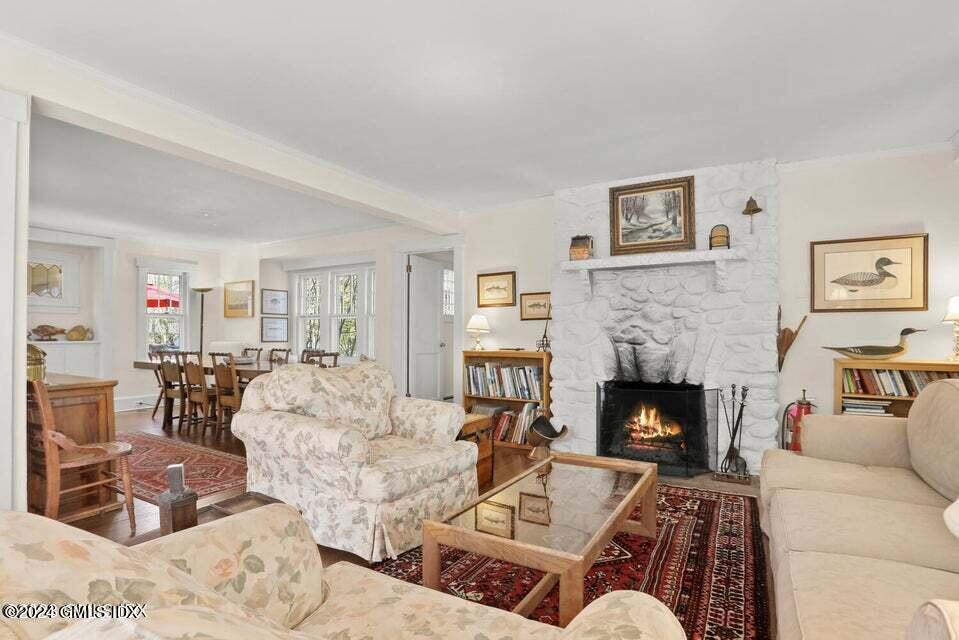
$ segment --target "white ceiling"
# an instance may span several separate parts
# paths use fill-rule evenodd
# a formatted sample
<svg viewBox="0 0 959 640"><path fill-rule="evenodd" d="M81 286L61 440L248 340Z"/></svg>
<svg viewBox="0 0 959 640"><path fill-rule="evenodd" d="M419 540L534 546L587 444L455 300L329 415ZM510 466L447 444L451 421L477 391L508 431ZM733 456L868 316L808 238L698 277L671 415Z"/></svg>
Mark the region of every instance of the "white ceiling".
<svg viewBox="0 0 959 640"><path fill-rule="evenodd" d="M545 0L514 2L454 2L439 0L267 3L258 0L204 1L104 0L94 3L71 0L3 0L1 30L376 180L461 210L552 193L556 188L676 169L769 157L790 160L945 142L959 126L959 2L948 0L913 2L874 0L672 0L668 2Z"/></svg>
<svg viewBox="0 0 959 640"><path fill-rule="evenodd" d="M238 242L261 243L303 236L372 228L392 224L386 220L202 164L190 161L49 118L35 117L31 129L31 225L98 234L176 239L200 246L218 246Z"/></svg>

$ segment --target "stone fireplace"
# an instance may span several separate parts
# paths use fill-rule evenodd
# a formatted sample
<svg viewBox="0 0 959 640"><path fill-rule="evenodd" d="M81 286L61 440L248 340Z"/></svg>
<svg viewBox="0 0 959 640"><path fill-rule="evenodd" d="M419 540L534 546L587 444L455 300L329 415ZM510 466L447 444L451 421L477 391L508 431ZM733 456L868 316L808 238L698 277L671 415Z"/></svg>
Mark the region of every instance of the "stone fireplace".
<svg viewBox="0 0 959 640"><path fill-rule="evenodd" d="M608 454L607 447L614 446L600 433L604 408L602 395L610 381L618 383L617 391L628 390L629 385L675 385L716 390L734 384L750 386L750 404L745 412L742 451L751 471L758 474L762 451L776 445L778 429L776 334L778 302L778 177L775 162L766 161L637 178L556 191L554 266L552 273L552 409L555 423L568 425L571 433L555 447L590 454ZM695 175L696 250L609 257L609 187L663 179L684 175ZM568 262L569 239L584 234L594 236L595 256L589 263ZM715 224L727 224L732 236L731 249L708 251L708 233ZM765 211L753 219L752 233L749 219L741 213L748 197L754 196ZM724 450L727 431L721 415L716 426L718 451ZM660 419L677 419L667 409L659 407Z"/></svg>

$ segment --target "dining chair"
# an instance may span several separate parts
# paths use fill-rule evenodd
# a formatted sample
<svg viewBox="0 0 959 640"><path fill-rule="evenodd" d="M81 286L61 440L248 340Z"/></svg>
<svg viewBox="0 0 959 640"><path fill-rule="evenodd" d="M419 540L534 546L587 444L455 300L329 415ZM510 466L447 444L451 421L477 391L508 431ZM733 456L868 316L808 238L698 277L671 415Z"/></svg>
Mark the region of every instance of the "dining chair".
<svg viewBox="0 0 959 640"><path fill-rule="evenodd" d="M124 442L99 442L87 445L79 445L71 438L58 430L46 387L41 381L27 381L27 413L29 464L32 470L44 477L45 491L44 516L58 520L61 497L74 492L107 489L123 494L129 521L131 536L135 535L136 528L132 477L128 458L132 451L132 445ZM97 480L62 489L63 471L96 466ZM69 520L96 515L112 509L113 503L107 503L83 511L78 514L71 514ZM109 470L108 463L115 463L119 474ZM119 480L123 486L116 485Z"/></svg>
<svg viewBox="0 0 959 640"><path fill-rule="evenodd" d="M291 349L282 349L274 348L269 351L269 361L271 365L276 364L288 364L291 352Z"/></svg>
<svg viewBox="0 0 959 640"><path fill-rule="evenodd" d="M254 347L246 347L242 349L241 356L245 358L254 357L256 362L259 363L263 349Z"/></svg>
<svg viewBox="0 0 959 640"><path fill-rule="evenodd" d="M155 353L161 361L158 369L163 389L165 403L169 405L169 411L165 410L164 415L172 415L172 404L175 400L179 405L179 415L178 432L182 431L186 410L186 394L182 368L179 362L179 351L159 351ZM172 429L172 420L170 425Z"/></svg>
<svg viewBox="0 0 959 640"><path fill-rule="evenodd" d="M157 367L153 372L157 383L158 393L154 408L151 416L151 420L155 420L156 414L164 398L164 386L160 376L159 367ZM148 354L148 358L150 362L160 362L160 357L156 352L150 351Z"/></svg>
<svg viewBox="0 0 959 640"><path fill-rule="evenodd" d="M301 352L300 363L309 363L321 368L333 368L337 367L339 352L329 352L322 350L313 350L305 349ZM332 362L328 364L324 362L324 358L331 358Z"/></svg>
<svg viewBox="0 0 959 640"><path fill-rule="evenodd" d="M232 353L222 352L210 352L210 356L213 364L214 384L216 395L216 433L220 432L226 426L226 413L229 412L231 421L234 413L240 409L242 397L239 379L237 373L235 360Z"/></svg>
<svg viewBox="0 0 959 640"><path fill-rule="evenodd" d="M190 426L200 424L200 436L204 435L208 423L213 427L215 436L217 433L215 421L216 393L215 389L208 386L207 379L200 352L180 352L179 357L179 363L183 373L186 386L186 411ZM196 415L199 409L200 416Z"/></svg>

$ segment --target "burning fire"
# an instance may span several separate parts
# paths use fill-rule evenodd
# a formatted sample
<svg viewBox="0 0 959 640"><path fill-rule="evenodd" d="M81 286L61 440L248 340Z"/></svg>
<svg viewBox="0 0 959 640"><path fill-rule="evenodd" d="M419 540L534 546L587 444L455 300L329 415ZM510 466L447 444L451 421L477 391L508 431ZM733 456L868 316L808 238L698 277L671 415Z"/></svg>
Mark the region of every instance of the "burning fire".
<svg viewBox="0 0 959 640"><path fill-rule="evenodd" d="M658 407L640 403L639 407L625 423L625 427L630 444L642 445L671 439L682 435L682 429L680 424L662 415Z"/></svg>

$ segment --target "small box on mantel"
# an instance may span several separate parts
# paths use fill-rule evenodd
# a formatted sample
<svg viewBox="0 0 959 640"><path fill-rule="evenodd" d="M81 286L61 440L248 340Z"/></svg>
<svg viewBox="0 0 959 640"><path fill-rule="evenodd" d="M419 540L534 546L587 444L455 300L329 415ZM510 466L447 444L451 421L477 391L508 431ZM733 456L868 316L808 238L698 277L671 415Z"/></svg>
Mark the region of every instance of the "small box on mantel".
<svg viewBox="0 0 959 640"><path fill-rule="evenodd" d="M592 236L586 235L579 235L571 238L569 252L569 257L571 261L582 260L593 258L593 240Z"/></svg>

